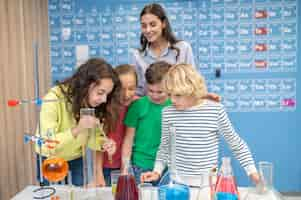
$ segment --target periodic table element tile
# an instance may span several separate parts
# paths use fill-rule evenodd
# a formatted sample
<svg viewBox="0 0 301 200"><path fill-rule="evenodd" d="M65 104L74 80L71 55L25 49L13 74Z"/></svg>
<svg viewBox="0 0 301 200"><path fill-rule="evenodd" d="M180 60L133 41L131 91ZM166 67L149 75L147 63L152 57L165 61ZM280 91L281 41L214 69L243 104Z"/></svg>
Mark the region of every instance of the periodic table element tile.
<svg viewBox="0 0 301 200"><path fill-rule="evenodd" d="M224 40L215 40L211 41L211 54L214 56L224 56L224 49L225 47Z"/></svg>
<svg viewBox="0 0 301 200"><path fill-rule="evenodd" d="M268 8L265 6L259 6L255 8L254 11L253 18L257 21L255 22L260 21L264 21L268 19Z"/></svg>
<svg viewBox="0 0 301 200"><path fill-rule="evenodd" d="M199 57L208 56L209 58L210 54L210 41L204 40L202 41L200 41L199 43L198 54L201 56Z"/></svg>
<svg viewBox="0 0 301 200"><path fill-rule="evenodd" d="M254 0L239 0L239 4L242 6L248 5L252 5L253 1Z"/></svg>
<svg viewBox="0 0 301 200"><path fill-rule="evenodd" d="M268 53L268 40L264 39L258 39L254 41L253 51L255 52L254 55L255 53L255 57L265 55L265 57Z"/></svg>
<svg viewBox="0 0 301 200"><path fill-rule="evenodd" d="M55 29L60 28L61 24L60 17L60 15L50 15L49 18L49 24L51 29Z"/></svg>
<svg viewBox="0 0 301 200"><path fill-rule="evenodd" d="M211 6L214 7L220 6L224 6L224 0L211 0Z"/></svg>
<svg viewBox="0 0 301 200"><path fill-rule="evenodd" d="M295 22L291 22L289 23L283 23L282 26L282 32L284 37L289 36L294 36L295 38L297 31L297 23Z"/></svg>
<svg viewBox="0 0 301 200"><path fill-rule="evenodd" d="M115 39L116 44L121 43L127 43L128 41L127 33L126 30L122 31L123 30L115 30L117 31L113 33L113 36Z"/></svg>
<svg viewBox="0 0 301 200"><path fill-rule="evenodd" d="M103 45L110 46L114 44L111 42L115 41L112 39L114 38L113 35L112 31L108 30L107 32L107 30L103 30L103 31L100 36L101 37L101 41L103 42L101 42Z"/></svg>
<svg viewBox="0 0 301 200"><path fill-rule="evenodd" d="M225 38L238 39L239 33L239 28L238 30L239 25L237 24L229 24L225 25L225 31L224 29L225 37Z"/></svg>
<svg viewBox="0 0 301 200"><path fill-rule="evenodd" d="M286 53L291 53L295 54L297 51L297 40L295 39L284 39L282 42L281 49L283 53L288 54Z"/></svg>
<svg viewBox="0 0 301 200"><path fill-rule="evenodd" d="M280 98L281 110L286 111L295 111L297 104L297 102L296 95L292 95L288 94L286 95L282 95Z"/></svg>
<svg viewBox="0 0 301 200"><path fill-rule="evenodd" d="M232 73L236 72L236 74L239 70L238 57L236 56L228 58L226 56L225 61L225 72L228 73Z"/></svg>
<svg viewBox="0 0 301 200"><path fill-rule="evenodd" d="M270 55L269 59L268 63L269 61L269 71L274 72L278 72L283 71L283 68L281 64L282 62L280 57L279 59L279 55L272 56Z"/></svg>
<svg viewBox="0 0 301 200"><path fill-rule="evenodd" d="M254 0L255 5L257 2L258 4L263 3L267 3L269 1L267 0Z"/></svg>
<svg viewBox="0 0 301 200"><path fill-rule="evenodd" d="M240 24L239 27L239 37L242 38L248 38L248 39L252 37L253 35L253 27L252 23L246 23L244 24Z"/></svg>
<svg viewBox="0 0 301 200"><path fill-rule="evenodd" d="M74 1L68 0L63 0L60 5L60 9L61 13L65 13L66 15L66 13L70 14L74 13L75 9L75 6Z"/></svg>
<svg viewBox="0 0 301 200"><path fill-rule="evenodd" d="M236 7L228 7L230 8L226 8L224 12L225 12L224 14L225 22L228 23L237 23L239 19L239 14L238 10L240 10Z"/></svg>
<svg viewBox="0 0 301 200"><path fill-rule="evenodd" d="M212 62L211 60L212 66L212 70L216 70L217 69L221 70L221 75L222 77L225 70L224 58L223 56L221 57L212 57Z"/></svg>
<svg viewBox="0 0 301 200"><path fill-rule="evenodd" d="M57 63L53 62L51 64L51 72L52 74L59 73L61 62Z"/></svg>
<svg viewBox="0 0 301 200"><path fill-rule="evenodd" d="M269 40L268 45L268 50L270 54L278 54L279 57L279 52L280 54L282 48L281 45L282 47L282 42L281 38L277 39L273 39Z"/></svg>
<svg viewBox="0 0 301 200"><path fill-rule="evenodd" d="M253 99L252 96L248 95L240 95L239 100L238 98L238 102L239 110L242 111L251 111L253 106L253 102L252 104Z"/></svg>
<svg viewBox="0 0 301 200"><path fill-rule="evenodd" d="M76 67L75 66L75 62L77 62L73 59L68 62L68 60L64 61L64 62L61 68L60 72L66 74L72 74L74 71Z"/></svg>
<svg viewBox="0 0 301 200"><path fill-rule="evenodd" d="M75 15L73 19L73 27L76 29L86 29L87 27L87 19L85 14L83 10L81 8Z"/></svg>
<svg viewBox="0 0 301 200"><path fill-rule="evenodd" d="M75 42L78 44L84 44L88 43L88 36L87 38L88 34L88 31L83 29L77 29L79 30L75 30Z"/></svg>
<svg viewBox="0 0 301 200"><path fill-rule="evenodd" d="M296 79L283 79L281 85L281 93L284 94L295 94L296 92Z"/></svg>
<svg viewBox="0 0 301 200"><path fill-rule="evenodd" d="M281 20L282 18L282 7L280 4L279 6L275 6L271 7L268 8L268 15L269 19L271 22L274 21Z"/></svg>
<svg viewBox="0 0 301 200"><path fill-rule="evenodd" d="M212 25L211 28L211 37L215 39L224 39L224 25L222 24L220 25Z"/></svg>
<svg viewBox="0 0 301 200"><path fill-rule="evenodd" d="M228 80L224 82L224 92L228 95L234 95L239 93L239 81L237 80Z"/></svg>
<svg viewBox="0 0 301 200"><path fill-rule="evenodd" d="M256 111L265 111L266 109L266 103L265 96L261 95L263 96L254 96L253 99L252 104L253 102L253 109Z"/></svg>
<svg viewBox="0 0 301 200"><path fill-rule="evenodd" d="M212 38L211 37L211 32L212 34L211 26L206 24L200 24L199 27L199 32L198 36L200 40L204 40ZM221 36L220 39L223 39L223 36Z"/></svg>
<svg viewBox="0 0 301 200"><path fill-rule="evenodd" d="M239 40L239 52L241 56L251 56L253 53L253 41L249 39L247 40Z"/></svg>
<svg viewBox="0 0 301 200"><path fill-rule="evenodd" d="M86 17L86 19L88 27L99 28L100 30L101 26L101 16L96 13L95 14L93 13L89 14Z"/></svg>
<svg viewBox="0 0 301 200"><path fill-rule="evenodd" d="M50 33L50 39L51 45L61 45L62 39L62 34L61 29L52 29Z"/></svg>
<svg viewBox="0 0 301 200"><path fill-rule="evenodd" d="M283 23L279 22L278 23L273 22L269 24L269 29L268 27L269 33L268 32L269 36L278 38L282 36L282 27Z"/></svg>
<svg viewBox="0 0 301 200"><path fill-rule="evenodd" d="M188 10L184 9L182 12L182 21L183 19L182 23L185 24L190 24L194 25L198 22L194 19L197 19L197 9L195 6L194 8L186 9Z"/></svg>
<svg viewBox="0 0 301 200"><path fill-rule="evenodd" d="M211 10L211 22L214 23L224 23L224 8L222 7L213 7Z"/></svg>
<svg viewBox="0 0 301 200"><path fill-rule="evenodd" d="M101 57L101 50L100 45L89 45L89 57Z"/></svg>
<svg viewBox="0 0 301 200"><path fill-rule="evenodd" d="M49 0L48 3L48 13L52 15L59 15L60 11L59 2L58 4L59 0Z"/></svg>
<svg viewBox="0 0 301 200"><path fill-rule="evenodd" d="M240 22L250 22L252 20L253 16L253 8L249 5L246 7L240 7L239 10L239 18Z"/></svg>
<svg viewBox="0 0 301 200"><path fill-rule="evenodd" d="M61 25L65 27L72 27L73 25L73 20L74 16L72 15L66 14L68 15L64 14L61 16Z"/></svg>
<svg viewBox="0 0 301 200"><path fill-rule="evenodd" d="M264 79L257 79L253 80L253 85L252 83L253 91L254 93L259 94L263 94L267 92L266 85L266 80Z"/></svg>
<svg viewBox="0 0 301 200"><path fill-rule="evenodd" d="M213 93L220 94L224 94L224 85L223 81L210 81L208 85L208 90Z"/></svg>
<svg viewBox="0 0 301 200"><path fill-rule="evenodd" d="M239 71L243 73L244 72L251 72L253 69L253 57L240 57L239 64Z"/></svg>
<svg viewBox="0 0 301 200"><path fill-rule="evenodd" d="M238 6L238 4L239 0L224 0L224 4L225 8L227 6Z"/></svg>
<svg viewBox="0 0 301 200"><path fill-rule="evenodd" d="M297 15L296 16L297 10L297 9L296 5L291 5L289 6L284 6L282 10L282 16L284 20L295 20Z"/></svg>
<svg viewBox="0 0 301 200"><path fill-rule="evenodd" d="M65 46L63 49L63 55L64 59L72 59L76 56L75 53L75 46Z"/></svg>
<svg viewBox="0 0 301 200"><path fill-rule="evenodd" d="M210 13L208 9L200 9L198 15L198 19L200 20L197 20L201 23L210 23Z"/></svg>
<svg viewBox="0 0 301 200"><path fill-rule="evenodd" d="M279 111L281 107L281 102L280 104L281 100L280 95L268 95L267 97L266 95L265 102L267 109L274 111Z"/></svg>
<svg viewBox="0 0 301 200"><path fill-rule="evenodd" d="M297 59L295 55L289 56L291 55L286 56L285 54L282 58L282 64L281 62L283 69L283 71L288 72L295 72L297 68Z"/></svg>
<svg viewBox="0 0 301 200"><path fill-rule="evenodd" d="M239 82L238 86L239 92L241 95L245 95L253 93L252 92L252 80L245 79L247 80L239 80Z"/></svg>
<svg viewBox="0 0 301 200"><path fill-rule="evenodd" d="M236 57L239 51L239 41L237 40L228 40L226 41L225 42L225 54L229 56L233 56Z"/></svg>
<svg viewBox="0 0 301 200"><path fill-rule="evenodd" d="M51 63L56 63L61 62L62 58L62 48L61 46L57 46L51 45L50 50L50 55Z"/></svg>
<svg viewBox="0 0 301 200"><path fill-rule="evenodd" d="M256 22L255 27L254 33L257 38L264 37L268 36L266 35L271 35L272 33L271 27L270 26L269 28L267 23L257 23ZM279 36L281 35L281 31L279 31ZM275 28L280 28L276 26L275 26ZM278 32L273 33L275 34Z"/></svg>
<svg viewBox="0 0 301 200"><path fill-rule="evenodd" d="M268 79L266 82L266 87L268 94L280 94L281 84L281 80L279 79Z"/></svg>
<svg viewBox="0 0 301 200"><path fill-rule="evenodd" d="M87 36L88 42L92 44L94 43L98 43L101 42L100 34L101 32L97 29L90 29L89 31L88 29Z"/></svg>
<svg viewBox="0 0 301 200"><path fill-rule="evenodd" d="M225 95L225 96L222 100L223 105L225 105L225 106L227 110L227 111L231 112L235 112L239 110L238 99L240 98L237 96L232 96L228 95L230 96Z"/></svg>
<svg viewBox="0 0 301 200"><path fill-rule="evenodd" d="M211 66L210 57L201 57L200 55L199 59L199 63L198 64L200 72L203 73L207 72L207 73L211 71Z"/></svg>
<svg viewBox="0 0 301 200"><path fill-rule="evenodd" d="M190 41L190 42L193 41L197 40L197 33L198 31L196 26L195 25L191 25L185 24L183 27L183 40Z"/></svg>

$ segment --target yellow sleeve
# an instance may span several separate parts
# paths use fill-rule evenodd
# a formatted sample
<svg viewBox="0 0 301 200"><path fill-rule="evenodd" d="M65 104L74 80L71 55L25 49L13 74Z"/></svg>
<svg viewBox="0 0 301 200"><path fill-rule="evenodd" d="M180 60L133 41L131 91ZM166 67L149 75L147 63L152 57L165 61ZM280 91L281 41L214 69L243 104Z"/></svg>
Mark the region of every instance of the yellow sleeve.
<svg viewBox="0 0 301 200"><path fill-rule="evenodd" d="M66 106L61 106L66 104L66 102L62 102L63 100L58 98L54 91L50 91L43 99L52 99L50 100L56 99L59 101L55 102L47 102L42 104L40 112L40 126L41 130L39 133L39 126L36 133L38 135L40 134L43 139L48 138L47 133L50 129L54 131L54 137L50 139L54 139L60 142L56 144L54 150L50 150L44 145L42 145L42 155L49 156L49 154L53 154L66 152L62 154L68 154L68 148L74 144L75 139L71 133L71 129L73 125L71 121L65 121L64 127L70 127L64 130L61 130L62 124L62 118L66 117L70 117L70 113L67 111ZM39 148L36 148L39 154Z"/></svg>

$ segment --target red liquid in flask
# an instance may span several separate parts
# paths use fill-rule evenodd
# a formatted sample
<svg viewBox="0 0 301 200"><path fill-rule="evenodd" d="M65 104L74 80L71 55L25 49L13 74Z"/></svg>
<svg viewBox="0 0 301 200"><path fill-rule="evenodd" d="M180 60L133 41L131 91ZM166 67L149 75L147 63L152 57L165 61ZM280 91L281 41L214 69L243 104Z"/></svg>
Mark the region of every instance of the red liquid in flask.
<svg viewBox="0 0 301 200"><path fill-rule="evenodd" d="M134 176L132 175L120 175L118 179L116 192L115 196L115 200L137 200L139 199L138 190L135 180Z"/></svg>

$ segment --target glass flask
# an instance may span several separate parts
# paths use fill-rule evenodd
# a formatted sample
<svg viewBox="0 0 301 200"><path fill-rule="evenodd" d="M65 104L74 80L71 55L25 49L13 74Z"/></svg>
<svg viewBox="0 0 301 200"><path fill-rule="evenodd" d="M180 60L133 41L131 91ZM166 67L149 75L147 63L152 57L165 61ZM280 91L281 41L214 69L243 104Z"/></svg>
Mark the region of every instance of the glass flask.
<svg viewBox="0 0 301 200"><path fill-rule="evenodd" d="M138 188L134 177L132 171L131 164L130 166L130 161L127 159L126 159L122 162L124 162L124 169L123 173L119 176L117 184L116 192L115 196L115 200L138 200L139 198Z"/></svg>
<svg viewBox="0 0 301 200"><path fill-rule="evenodd" d="M273 165L271 162L261 161L259 163L259 173L261 181L259 185L256 186L256 188L252 188L248 189L248 191L244 199L245 200L266 200L264 199L273 200L282 200L284 199L282 195L273 187Z"/></svg>
<svg viewBox="0 0 301 200"><path fill-rule="evenodd" d="M42 162L42 172L44 177L50 182L54 182L62 181L68 175L69 167L68 163L65 159L61 158L55 156L55 147L57 143L55 137L55 133L53 128L49 128L48 130L47 128L47 139L45 139L45 144L44 144L48 150L48 153L49 157Z"/></svg>
<svg viewBox="0 0 301 200"><path fill-rule="evenodd" d="M222 163L220 171L218 175L216 185L215 192L214 197L215 195L215 200L238 200L239 198L238 190L237 187L234 175L233 174L231 165L231 161L229 157L223 157L222 159Z"/></svg>
<svg viewBox="0 0 301 200"><path fill-rule="evenodd" d="M170 143L169 147L170 165L168 170L170 175L170 180L169 184L165 185L159 187L158 196L159 194L159 200L175 200L173 199L182 200L189 200L190 196L190 190L188 186L183 184L178 184L179 182L183 182L177 171L176 166L176 129L174 126L170 125L169 130L169 137Z"/></svg>

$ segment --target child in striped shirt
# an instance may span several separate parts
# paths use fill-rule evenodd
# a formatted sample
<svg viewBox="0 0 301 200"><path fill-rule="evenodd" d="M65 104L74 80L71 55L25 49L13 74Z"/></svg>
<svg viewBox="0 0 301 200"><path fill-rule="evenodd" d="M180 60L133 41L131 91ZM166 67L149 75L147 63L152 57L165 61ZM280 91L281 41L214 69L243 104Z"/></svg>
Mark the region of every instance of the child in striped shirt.
<svg viewBox="0 0 301 200"><path fill-rule="evenodd" d="M141 175L141 182L155 181L159 179L164 169L170 162L170 158L169 151L171 143L170 130L173 126L176 133L175 142L175 164L177 172L177 177L176 181L191 186L199 186L199 178L201 174L207 173L218 164L219 137L223 136L241 165L245 170L247 174L255 184L259 184L259 176L256 169L255 164L250 151L247 145L239 136L235 131L222 104L217 102L211 101L205 98L207 91L204 79L191 65L185 64L178 64L170 68L163 81L164 92L168 93L173 105L163 108L162 117L162 130L161 143L156 158L154 168L152 172L146 172Z"/></svg>

